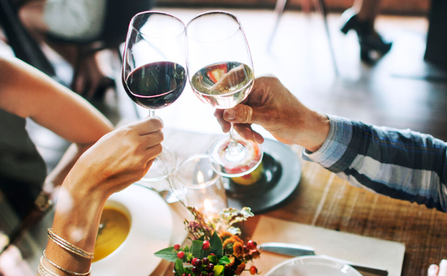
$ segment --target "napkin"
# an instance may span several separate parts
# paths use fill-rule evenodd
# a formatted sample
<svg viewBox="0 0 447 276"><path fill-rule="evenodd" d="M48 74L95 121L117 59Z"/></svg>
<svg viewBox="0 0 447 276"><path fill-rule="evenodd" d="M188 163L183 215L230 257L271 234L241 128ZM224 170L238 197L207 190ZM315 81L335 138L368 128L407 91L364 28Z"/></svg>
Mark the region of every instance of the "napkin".
<svg viewBox="0 0 447 276"><path fill-rule="evenodd" d="M388 269L389 276L400 276L402 267L405 250L405 245L402 243L384 240L347 233L308 225L261 216L252 238L256 243L277 242L293 243L301 245L313 247L317 255L325 255L361 264ZM291 257L263 251L260 259L255 262L255 265L265 274L274 267L284 261L293 257Z"/></svg>

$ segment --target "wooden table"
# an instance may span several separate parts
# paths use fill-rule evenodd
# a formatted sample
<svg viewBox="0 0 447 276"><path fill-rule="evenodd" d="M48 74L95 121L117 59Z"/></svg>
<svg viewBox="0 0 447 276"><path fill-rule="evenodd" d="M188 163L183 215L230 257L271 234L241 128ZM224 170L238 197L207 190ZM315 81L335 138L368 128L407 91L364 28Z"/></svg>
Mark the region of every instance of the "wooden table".
<svg viewBox="0 0 447 276"><path fill-rule="evenodd" d="M264 213L263 215L285 220L376 238L404 243L406 247L402 275L414 276L421 275L426 276L429 265L433 263L439 264L442 258L447 258L447 214L442 212L407 202L372 193L363 189L352 186L334 174L324 169L316 163L302 161L302 177L299 185L289 198L274 210ZM170 146L178 155L180 160L192 154L204 152L217 136L212 135L170 130L165 132L165 144ZM259 215L246 221L243 230L244 234L251 237L259 220ZM290 146L297 155L301 156L301 148L297 146ZM172 265L164 275L172 275ZM186 142L189 146L185 147Z"/></svg>

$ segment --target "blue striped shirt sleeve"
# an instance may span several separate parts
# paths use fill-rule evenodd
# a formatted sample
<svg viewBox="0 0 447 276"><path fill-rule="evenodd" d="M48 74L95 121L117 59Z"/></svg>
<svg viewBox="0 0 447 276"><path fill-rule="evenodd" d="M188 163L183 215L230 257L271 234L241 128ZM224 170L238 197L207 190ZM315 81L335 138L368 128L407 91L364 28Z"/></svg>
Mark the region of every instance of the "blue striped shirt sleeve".
<svg viewBox="0 0 447 276"><path fill-rule="evenodd" d="M409 130L401 130L384 127L373 126L335 116L328 116L330 120L330 132L323 146L316 152L303 151L303 159L316 162L345 179L352 185L362 187L375 192L395 198L423 204L429 208L435 208L442 211L447 212L447 193L446 178L447 174L446 155L447 143L428 135Z"/></svg>

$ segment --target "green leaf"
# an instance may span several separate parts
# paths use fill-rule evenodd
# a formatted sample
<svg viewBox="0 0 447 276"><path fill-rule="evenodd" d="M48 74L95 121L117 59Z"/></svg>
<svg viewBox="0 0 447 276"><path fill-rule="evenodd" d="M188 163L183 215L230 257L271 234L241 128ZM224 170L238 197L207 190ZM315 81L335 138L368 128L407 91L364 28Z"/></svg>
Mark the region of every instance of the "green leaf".
<svg viewBox="0 0 447 276"><path fill-rule="evenodd" d="M175 262L178 258L177 257L177 253L174 248L175 247L169 247L167 248L166 248L154 253L154 255L158 257L166 260L171 262Z"/></svg>
<svg viewBox="0 0 447 276"><path fill-rule="evenodd" d="M178 275L182 275L184 272L183 263L181 259L177 259L175 262L175 264L174 268L176 272Z"/></svg>
<svg viewBox="0 0 447 276"><path fill-rule="evenodd" d="M216 230L210 240L211 252L215 254L218 258L222 257L223 252L222 243L222 242Z"/></svg>
<svg viewBox="0 0 447 276"><path fill-rule="evenodd" d="M219 264L221 265L225 265L230 263L230 259L227 257L225 256L219 259Z"/></svg>
<svg viewBox="0 0 447 276"><path fill-rule="evenodd" d="M199 258L201 259L205 257L209 254L209 250L204 250L202 249L203 243L203 241L199 240L194 240L191 247L191 253L195 256L193 257Z"/></svg>
<svg viewBox="0 0 447 276"><path fill-rule="evenodd" d="M225 266L221 265L215 265L213 271L215 276L217 276L224 275L224 272Z"/></svg>
<svg viewBox="0 0 447 276"><path fill-rule="evenodd" d="M209 259L211 263L216 264L217 264L218 259L216 255L209 255L207 258Z"/></svg>

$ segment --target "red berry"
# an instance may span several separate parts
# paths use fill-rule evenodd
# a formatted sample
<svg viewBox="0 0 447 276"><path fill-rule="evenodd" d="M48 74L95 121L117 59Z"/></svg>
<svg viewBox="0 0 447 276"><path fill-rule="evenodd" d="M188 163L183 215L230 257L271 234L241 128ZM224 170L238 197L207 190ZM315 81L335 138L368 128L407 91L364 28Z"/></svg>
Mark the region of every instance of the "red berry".
<svg viewBox="0 0 447 276"><path fill-rule="evenodd" d="M191 270L194 274L198 274L200 272L199 268L195 267L194 266Z"/></svg>
<svg viewBox="0 0 447 276"><path fill-rule="evenodd" d="M177 253L177 257L180 259L183 259L185 257L185 253L181 251Z"/></svg>
<svg viewBox="0 0 447 276"><path fill-rule="evenodd" d="M204 257L202 260L203 265L205 265L205 266L209 264L210 262L208 258Z"/></svg>
<svg viewBox="0 0 447 276"><path fill-rule="evenodd" d="M174 247L175 250L179 250L180 249L180 245L179 244L175 244Z"/></svg>
<svg viewBox="0 0 447 276"><path fill-rule="evenodd" d="M191 261L191 264L194 265L195 265L195 264L198 259L197 258L193 258Z"/></svg>
<svg viewBox="0 0 447 276"><path fill-rule="evenodd" d="M202 249L205 250L209 249L210 245L210 242L207 240L206 239L203 243Z"/></svg>
<svg viewBox="0 0 447 276"><path fill-rule="evenodd" d="M214 276L214 272L209 272L207 276Z"/></svg>
<svg viewBox="0 0 447 276"><path fill-rule="evenodd" d="M196 264L192 264L198 267L202 266L202 261L199 259L197 259L195 263Z"/></svg>
<svg viewBox="0 0 447 276"><path fill-rule="evenodd" d="M187 276L187 274L185 273L183 273L182 276Z"/></svg>
<svg viewBox="0 0 447 276"><path fill-rule="evenodd" d="M256 249L256 243L253 241L251 240L247 242L247 247L251 249Z"/></svg>
<svg viewBox="0 0 447 276"><path fill-rule="evenodd" d="M206 268L207 271L212 272L214 269L214 264L210 263L209 263Z"/></svg>
<svg viewBox="0 0 447 276"><path fill-rule="evenodd" d="M249 272L250 270L250 274L253 275L257 274L258 271L256 267L255 266L251 266Z"/></svg>

